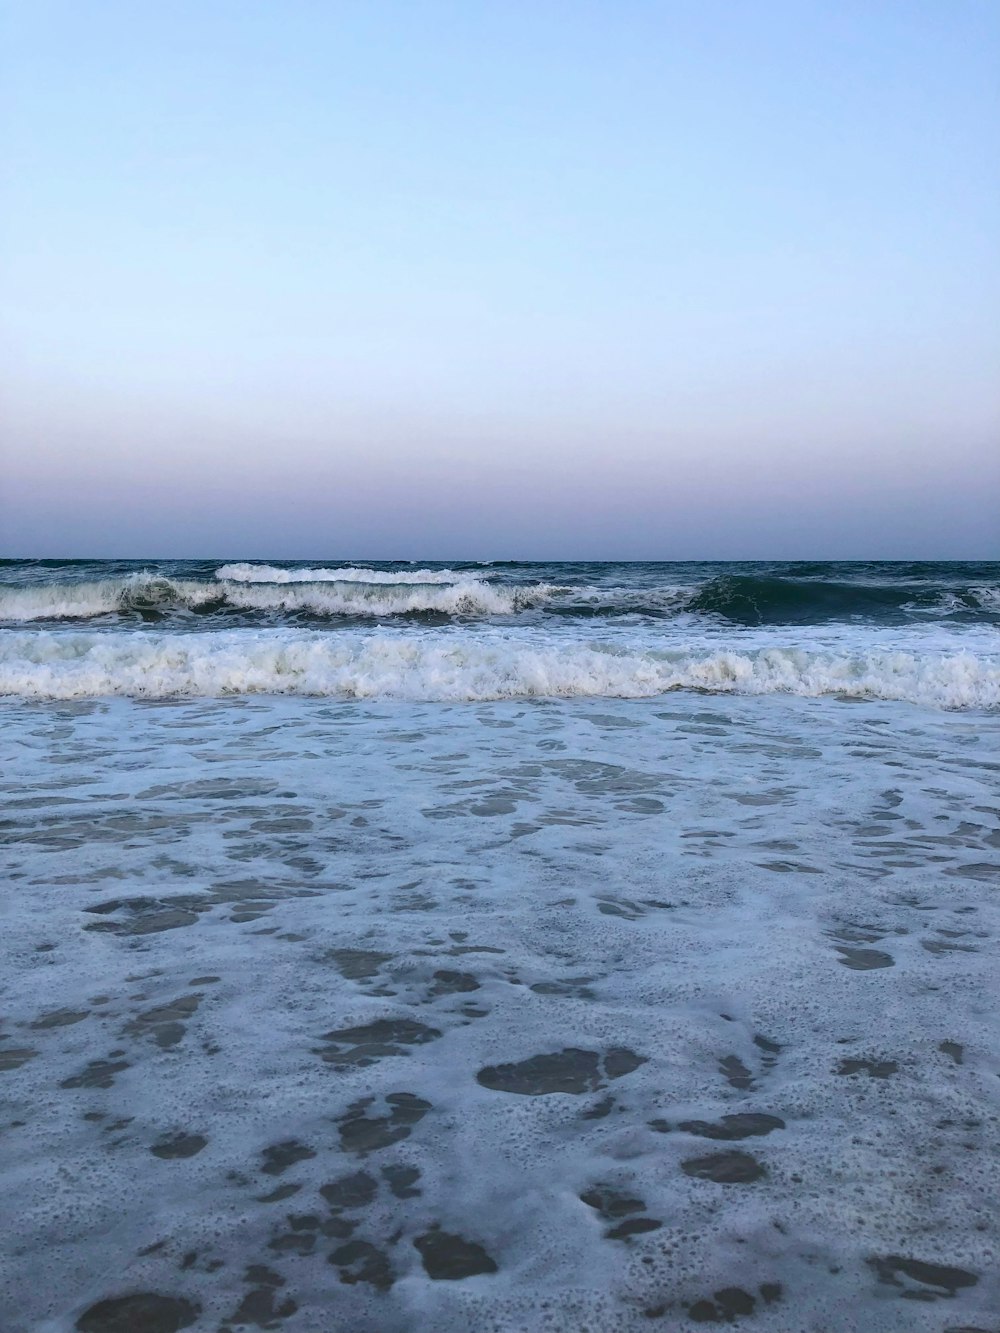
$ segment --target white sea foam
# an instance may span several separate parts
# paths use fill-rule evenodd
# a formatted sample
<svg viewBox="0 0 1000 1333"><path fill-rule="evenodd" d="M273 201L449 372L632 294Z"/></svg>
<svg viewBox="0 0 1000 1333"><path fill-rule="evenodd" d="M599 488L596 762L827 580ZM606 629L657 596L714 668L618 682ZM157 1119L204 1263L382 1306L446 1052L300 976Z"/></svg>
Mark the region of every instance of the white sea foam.
<svg viewBox="0 0 1000 1333"><path fill-rule="evenodd" d="M0 590L0 620L23 622L53 619L86 619L131 611L185 611L215 603L246 611L278 611L326 616L387 616L426 613L473 616L511 615L546 604L564 590L540 584L521 587L501 587L471 578L453 582L422 583L412 579L363 581L355 579L270 584L234 581L217 583L136 575L123 579L68 584L49 584Z"/></svg>
<svg viewBox="0 0 1000 1333"><path fill-rule="evenodd" d="M386 590L383 614L391 614L397 609L451 610L447 597L423 591L413 596L427 598L412 605L395 590L408 585L447 585L455 589L456 601L478 613L505 614L555 601L587 610L627 611L633 608L661 612L680 611L697 590L691 586L666 585L657 587L576 585L566 586L543 583L508 585L487 582L467 572L445 570L381 571L363 567L285 569L280 567L241 563L224 565L216 570L216 578L228 585L235 583L266 584L354 584ZM308 609L341 611L341 601L351 611L350 593L342 592L326 601L313 591L307 596ZM225 597L237 605L253 605L258 603L238 602L238 595L228 586ZM379 595L365 592L364 600L374 606L379 604ZM295 605L268 601L269 606Z"/></svg>
<svg viewBox="0 0 1000 1333"><path fill-rule="evenodd" d="M123 581L108 581L71 584L44 584L21 588L5 588L0 591L0 619L7 621L29 621L41 619L81 618L110 614L120 609Z"/></svg>
<svg viewBox="0 0 1000 1333"><path fill-rule="evenodd" d="M285 630L223 631L196 634L11 632L0 643L0 693L28 698L86 698L117 695L146 698L264 694L459 701L536 697L652 697L678 688L751 695L780 694L896 700L944 708L995 708L1000 706L1000 661L966 651L945 653L809 651L794 647L737 648L720 646L638 650L567 639L536 641L502 635L459 636L446 632L418 634L333 635Z"/></svg>
<svg viewBox="0 0 1000 1333"><path fill-rule="evenodd" d="M226 604L242 609L308 613L314 615L336 615L380 617L411 614L432 613L461 616L510 615L548 603L557 590L542 584L523 588L499 587L471 579L446 585L418 585L407 582L396 584L359 582L302 584L292 586L242 585L238 583L222 585Z"/></svg>
<svg viewBox="0 0 1000 1333"><path fill-rule="evenodd" d="M152 574L137 573L121 578L73 583L34 584L26 587L0 588L0 620L22 622L46 619L85 619L130 610L177 608L192 608L218 599L219 591L215 585L195 580L175 580Z"/></svg>
<svg viewBox="0 0 1000 1333"><path fill-rule="evenodd" d="M463 574L447 569L437 570L423 569L400 571L383 571L365 567L350 566L326 568L322 567L290 569L266 564L258 565L247 562L224 564L215 572L219 580L257 583L352 582L371 584L448 584L462 581Z"/></svg>
<svg viewBox="0 0 1000 1333"><path fill-rule="evenodd" d="M987 585L976 585L961 589L942 589L932 600L922 603L915 601L904 603L902 609L912 615L927 617L959 615L980 612L991 614L1000 614L1000 588Z"/></svg>
<svg viewBox="0 0 1000 1333"><path fill-rule="evenodd" d="M666 702L338 705L282 697L144 708L124 699L89 707L2 706L9 758L0 773L11 881L0 939L4 1034L0 1304L4 1329L42 1333L154 1324L111 1314L104 1303L145 1292L202 1306L191 1333L276 1323L286 1333L642 1333L732 1327L762 1333L928 1333L995 1326L1000 1175L996 1114L997 1017L988 1000L997 969L1000 908L991 874L995 795L984 720L871 703L822 707L801 699L673 696ZM513 1061L529 1079L572 1056L633 1053L643 1063L532 1095L481 1077ZM484 1250L497 1270L435 1280L416 1242L438 1232ZM688 1167L737 1152L761 1173L745 1182L704 1179ZM705 1131L743 1115L769 1118L772 1131L720 1142ZM332 1183L360 1185L352 1205L331 1208ZM163 1155L182 1135L198 1135L192 1154ZM419 1114L391 1119L407 1097Z"/></svg>

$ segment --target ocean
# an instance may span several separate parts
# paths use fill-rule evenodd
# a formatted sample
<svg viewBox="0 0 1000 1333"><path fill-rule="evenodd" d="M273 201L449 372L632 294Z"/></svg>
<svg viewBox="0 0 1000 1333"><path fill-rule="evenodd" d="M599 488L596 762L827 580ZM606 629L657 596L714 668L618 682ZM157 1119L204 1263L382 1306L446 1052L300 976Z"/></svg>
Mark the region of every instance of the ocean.
<svg viewBox="0 0 1000 1333"><path fill-rule="evenodd" d="M266 1327L288 1333L683 1333L716 1323L763 1333L996 1333L1000 1308L1000 896L1000 563L444 564L320 558L312 561L0 561L3 889L0 941L0 1327L7 1333L218 1333Z"/></svg>

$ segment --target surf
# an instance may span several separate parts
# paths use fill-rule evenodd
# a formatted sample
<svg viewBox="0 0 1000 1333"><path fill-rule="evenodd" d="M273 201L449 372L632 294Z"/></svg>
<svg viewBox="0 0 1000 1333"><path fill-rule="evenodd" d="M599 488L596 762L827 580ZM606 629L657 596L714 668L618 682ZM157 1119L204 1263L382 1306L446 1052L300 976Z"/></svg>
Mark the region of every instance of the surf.
<svg viewBox="0 0 1000 1333"><path fill-rule="evenodd" d="M464 703L510 699L596 697L643 699L685 689L717 694L823 696L905 702L943 709L995 709L1000 707L1000 655L986 656L967 651L921 652L875 647L862 651L810 650L790 645L741 649L738 644L687 648L636 648L572 641L520 640L501 635L463 636L444 631L333 636L314 631L243 630L186 634L53 632L45 630L12 631L0 639L0 694L28 699L84 699L111 696L156 699L264 694L366 699L382 698Z"/></svg>

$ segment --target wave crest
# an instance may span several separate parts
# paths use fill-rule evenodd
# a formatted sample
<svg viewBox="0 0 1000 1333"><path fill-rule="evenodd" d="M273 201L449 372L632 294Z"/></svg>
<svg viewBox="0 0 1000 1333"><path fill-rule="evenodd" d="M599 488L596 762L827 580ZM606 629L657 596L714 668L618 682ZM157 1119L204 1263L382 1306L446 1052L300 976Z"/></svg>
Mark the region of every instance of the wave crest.
<svg viewBox="0 0 1000 1333"><path fill-rule="evenodd" d="M193 580L182 581L149 574L134 574L125 578L62 584L36 584L28 587L0 589L0 620L19 622L54 619L84 619L124 612L158 612L178 608L193 608L218 599L218 591L209 584Z"/></svg>
<svg viewBox="0 0 1000 1333"><path fill-rule="evenodd" d="M605 647L580 643L533 645L496 636L461 640L450 634L338 636L286 631L219 631L200 634L65 633L40 630L11 632L0 643L0 693L32 699L69 699L120 695L138 698L209 697L258 693L461 702L538 697L596 697L649 698L678 688L752 695L781 694L906 701L938 708L1000 708L1000 663L965 652L923 655L896 650L849 655L774 647L754 651L714 650L617 652Z"/></svg>
<svg viewBox="0 0 1000 1333"><path fill-rule="evenodd" d="M690 611L712 614L739 625L817 623L863 619L877 621L932 617L982 618L1000 614L1000 589L983 586L961 586L952 588L901 581L892 583L856 581L842 582L826 579L802 579L754 574L727 574L711 579L694 592L687 603Z"/></svg>
<svg viewBox="0 0 1000 1333"><path fill-rule="evenodd" d="M247 562L224 564L216 572L216 578L225 581L257 583L344 582L399 585L412 584L448 584L460 581L463 575L449 569L437 570L422 569L397 572L377 570L361 566L302 568L292 569L264 564L258 565Z"/></svg>
<svg viewBox="0 0 1000 1333"><path fill-rule="evenodd" d="M149 575L134 575L127 578L91 583L37 585L27 588L0 590L0 619L15 622L63 619L85 619L124 613L152 615L209 609L333 616L383 617L437 613L450 616L506 616L544 605L560 590L542 584L523 587L499 586L472 579L446 583L335 581L272 583L175 580Z"/></svg>
<svg viewBox="0 0 1000 1333"><path fill-rule="evenodd" d="M498 587L475 580L447 585L333 583L285 585L225 585L225 604L242 609L308 613L319 616L359 616L382 617L438 613L451 616L504 616L542 605L550 599L554 590L543 584L526 588Z"/></svg>
<svg viewBox="0 0 1000 1333"><path fill-rule="evenodd" d="M382 571L353 566L288 570L268 565L235 564L219 566L215 578L169 577L148 570L106 580L0 586L0 620L10 622L85 619L119 614L150 619L192 613L230 615L241 612L260 622L261 616L382 618L398 616L505 617L538 610L566 619L636 617L657 620L692 615L709 624L746 627L865 622L895 624L946 621L994 624L1000 622L1000 588L984 583L957 585L833 581L744 574L721 574L697 585L671 584L616 586L497 581L476 571L430 570Z"/></svg>

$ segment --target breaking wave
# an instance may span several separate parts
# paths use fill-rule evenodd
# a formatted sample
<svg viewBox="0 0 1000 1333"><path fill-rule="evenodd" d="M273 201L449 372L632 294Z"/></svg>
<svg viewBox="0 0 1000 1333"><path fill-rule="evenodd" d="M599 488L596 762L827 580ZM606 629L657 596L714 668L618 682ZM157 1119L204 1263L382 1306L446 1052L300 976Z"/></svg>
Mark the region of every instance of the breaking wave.
<svg viewBox="0 0 1000 1333"><path fill-rule="evenodd" d="M381 571L366 567L349 566L330 568L288 568L242 562L223 565L216 570L216 578L225 581L260 583L340 582L399 585L410 584L448 584L460 581L463 575L449 569L434 570L424 569L400 571Z"/></svg>
<svg viewBox="0 0 1000 1333"><path fill-rule="evenodd" d="M774 647L748 651L725 649L621 651L577 642L528 644L496 635L463 639L447 633L330 636L306 631L244 630L186 634L11 631L0 642L0 693L34 699L72 699L120 695L138 698L213 697L257 693L460 702L539 697L595 697L650 698L678 688L752 695L782 694L904 701L948 709L1000 707L1000 661L968 652L926 654L898 651L870 651L853 655Z"/></svg>
<svg viewBox="0 0 1000 1333"><path fill-rule="evenodd" d="M893 625L939 622L1000 625L1000 588L993 583L940 579L836 579L735 572L688 582L661 582L645 570L630 584L626 567L616 567L613 585L593 566L582 575L565 566L540 570L537 578L476 570L428 569L382 570L357 566L297 568L235 563L165 574L142 569L105 578L0 585L0 621L18 623L122 616L130 619L161 620L192 615L223 618L229 626L239 617L255 625L343 617L508 617L530 612L573 619L636 617L657 620L693 615L710 624L746 627L867 623Z"/></svg>
<svg viewBox="0 0 1000 1333"><path fill-rule="evenodd" d="M133 575L125 579L73 584L46 584L0 590L0 620L20 622L61 619L84 619L118 614L143 615L151 619L173 613L235 611L285 613L290 615L383 617L413 615L482 616L510 615L544 605L558 590L542 584L521 587L497 586L473 579L450 583L389 580L363 581L359 579L275 582L214 582Z"/></svg>

